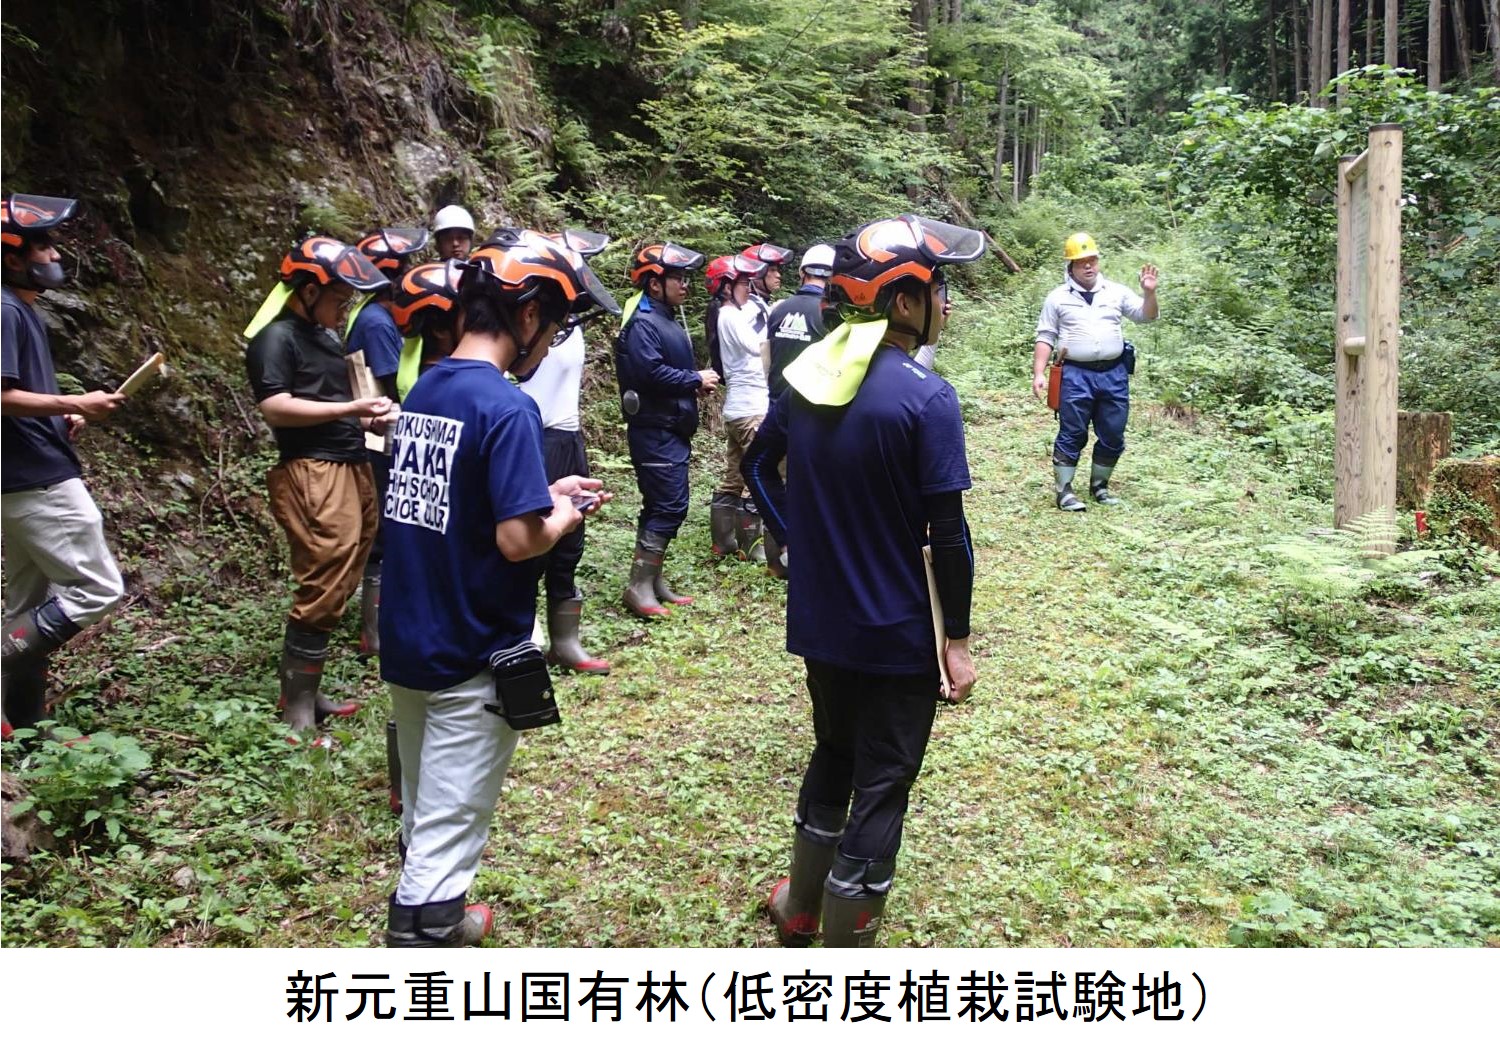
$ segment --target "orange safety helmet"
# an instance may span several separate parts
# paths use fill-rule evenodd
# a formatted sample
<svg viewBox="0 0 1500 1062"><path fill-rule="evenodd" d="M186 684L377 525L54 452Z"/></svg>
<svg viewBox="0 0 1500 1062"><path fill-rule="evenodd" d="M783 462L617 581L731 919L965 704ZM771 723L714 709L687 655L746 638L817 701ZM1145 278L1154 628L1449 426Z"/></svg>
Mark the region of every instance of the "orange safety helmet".
<svg viewBox="0 0 1500 1062"><path fill-rule="evenodd" d="M670 242L649 244L641 248L634 256L630 276L633 285L639 286L651 275L664 275L668 270L685 271L695 270L703 266L706 257L702 254Z"/></svg>
<svg viewBox="0 0 1500 1062"><path fill-rule="evenodd" d="M463 272L461 259L450 260L421 264L407 272L396 285L391 311L395 324L405 336L419 335L427 325L455 312L457 307L458 291Z"/></svg>
<svg viewBox="0 0 1500 1062"><path fill-rule="evenodd" d="M595 308L617 315L621 310L614 298L602 285L579 253L539 232L527 229L499 229L461 265L464 274L459 283L460 291L473 282L495 282L510 302L520 304L538 296L548 281L556 285L571 314Z"/></svg>
<svg viewBox="0 0 1500 1062"><path fill-rule="evenodd" d="M292 288L309 281L325 286L340 281L361 292L372 292L388 286L390 282L371 260L354 247L327 236L314 236L298 242L284 257L280 271L280 279Z"/></svg>
<svg viewBox="0 0 1500 1062"><path fill-rule="evenodd" d="M908 276L929 283L943 265L969 263L981 258L988 244L982 232L906 213L898 217L870 222L837 242L829 286L831 293L855 309L885 313L890 285Z"/></svg>
<svg viewBox="0 0 1500 1062"><path fill-rule="evenodd" d="M429 240L428 230L423 227L409 228L381 228L361 239L356 246L358 250L372 261L378 269L389 276L400 272L405 266L410 257L425 249Z"/></svg>
<svg viewBox="0 0 1500 1062"><path fill-rule="evenodd" d="M5 248L20 249L29 238L44 234L75 215L78 205L78 200L16 193L5 195L0 202L0 241Z"/></svg>

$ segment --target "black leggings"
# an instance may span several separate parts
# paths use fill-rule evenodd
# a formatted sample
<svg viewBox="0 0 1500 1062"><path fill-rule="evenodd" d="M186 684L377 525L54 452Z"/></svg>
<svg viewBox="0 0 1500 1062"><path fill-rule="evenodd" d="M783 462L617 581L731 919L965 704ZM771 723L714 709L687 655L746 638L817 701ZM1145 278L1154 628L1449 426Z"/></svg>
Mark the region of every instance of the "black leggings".
<svg viewBox="0 0 1500 1062"><path fill-rule="evenodd" d="M544 581L548 601L570 600L577 596L575 573L583 551L585 532L584 524L580 524L576 529L560 539L546 556ZM582 432L545 428L543 434L544 464L549 483L569 475L590 475Z"/></svg>
<svg viewBox="0 0 1500 1062"><path fill-rule="evenodd" d="M829 844L843 822L836 876L855 876L854 883L879 892L888 887L901 841L909 791L920 770L936 713L937 681L933 676L875 675L807 660L807 684L812 701L816 744L805 773L798 804L798 824L814 842Z"/></svg>

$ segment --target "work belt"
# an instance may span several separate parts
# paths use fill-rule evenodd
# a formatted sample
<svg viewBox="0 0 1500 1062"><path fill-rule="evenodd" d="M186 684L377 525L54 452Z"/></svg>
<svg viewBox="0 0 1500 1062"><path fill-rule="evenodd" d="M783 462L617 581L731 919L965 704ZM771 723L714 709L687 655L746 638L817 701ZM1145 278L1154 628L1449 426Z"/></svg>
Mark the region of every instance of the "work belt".
<svg viewBox="0 0 1500 1062"><path fill-rule="evenodd" d="M1123 355L1110 360L1100 361L1080 361L1069 358L1065 360L1065 364L1075 366L1093 372L1107 372L1120 364L1124 360Z"/></svg>

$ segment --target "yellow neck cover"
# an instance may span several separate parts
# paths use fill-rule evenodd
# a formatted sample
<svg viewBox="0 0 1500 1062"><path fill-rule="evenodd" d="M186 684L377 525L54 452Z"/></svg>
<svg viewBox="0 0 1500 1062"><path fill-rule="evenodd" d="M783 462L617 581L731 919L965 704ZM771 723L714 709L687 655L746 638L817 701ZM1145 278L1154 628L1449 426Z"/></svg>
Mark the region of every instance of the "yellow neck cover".
<svg viewBox="0 0 1500 1062"><path fill-rule="evenodd" d="M243 332L245 339L252 339L280 314L293 293L292 288L283 282L279 282L272 290Z"/></svg>
<svg viewBox="0 0 1500 1062"><path fill-rule="evenodd" d="M861 322L845 322L828 335L810 346L785 369L784 378L791 387L814 405L841 406L848 404L856 394L865 376L872 358L887 331L888 321L881 319Z"/></svg>

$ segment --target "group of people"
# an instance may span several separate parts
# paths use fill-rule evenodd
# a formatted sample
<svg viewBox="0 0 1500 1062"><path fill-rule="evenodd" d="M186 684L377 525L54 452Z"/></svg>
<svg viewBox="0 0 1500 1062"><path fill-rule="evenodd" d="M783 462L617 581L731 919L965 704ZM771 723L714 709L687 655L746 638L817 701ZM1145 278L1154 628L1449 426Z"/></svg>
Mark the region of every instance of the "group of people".
<svg viewBox="0 0 1500 1062"><path fill-rule="evenodd" d="M246 375L281 456L267 477L272 512L287 536L295 585L279 669L283 718L295 734L311 733L321 719L356 712L320 689L331 632L363 582L362 652L377 656L390 691L399 776L402 874L389 906L387 942L396 946L467 945L488 934L493 914L467 899L518 733L558 720L547 664L602 674L610 666L581 649L576 573L586 519L613 497L590 473L578 421L585 322L620 315L614 367L642 504L624 604L650 618L688 600L663 579L662 559L688 510L688 461L701 397L725 386L726 471L710 504L714 553L763 560L788 579L787 650L805 659L815 738L793 817L790 873L773 887L767 906L783 944L872 945L895 874L909 790L920 769L939 700L963 701L977 679L968 646L974 558L961 495L970 485L958 398L930 361L952 308L944 269L978 260L988 246L982 232L911 215L880 219L802 253L796 294L772 303L792 250L762 243L708 264L710 368L698 368L691 338L675 316L706 256L668 241L646 243L631 257L631 296L622 309L587 264L609 241L599 233L500 227L475 248L473 218L449 205L425 228L380 228L353 245L320 235L299 241L282 260L278 282L247 328ZM123 587L69 440L84 421L107 416L125 397L116 391L60 396L44 331L31 306L41 291L64 283L51 231L77 209L72 200L4 197L5 714L17 726L39 720L47 654L118 603ZM1078 418L1095 420L1094 499L1108 502L1108 474L1124 445L1115 432L1114 378L1104 316L1155 317L1154 269L1143 301L1117 293L1070 240L1068 282L1049 298L1037 336L1038 380L1052 345L1068 340L1066 417L1056 445L1059 508L1083 441L1073 438ZM547 595L548 660L532 640L539 581ZM415 263L430 242L440 257Z"/></svg>

